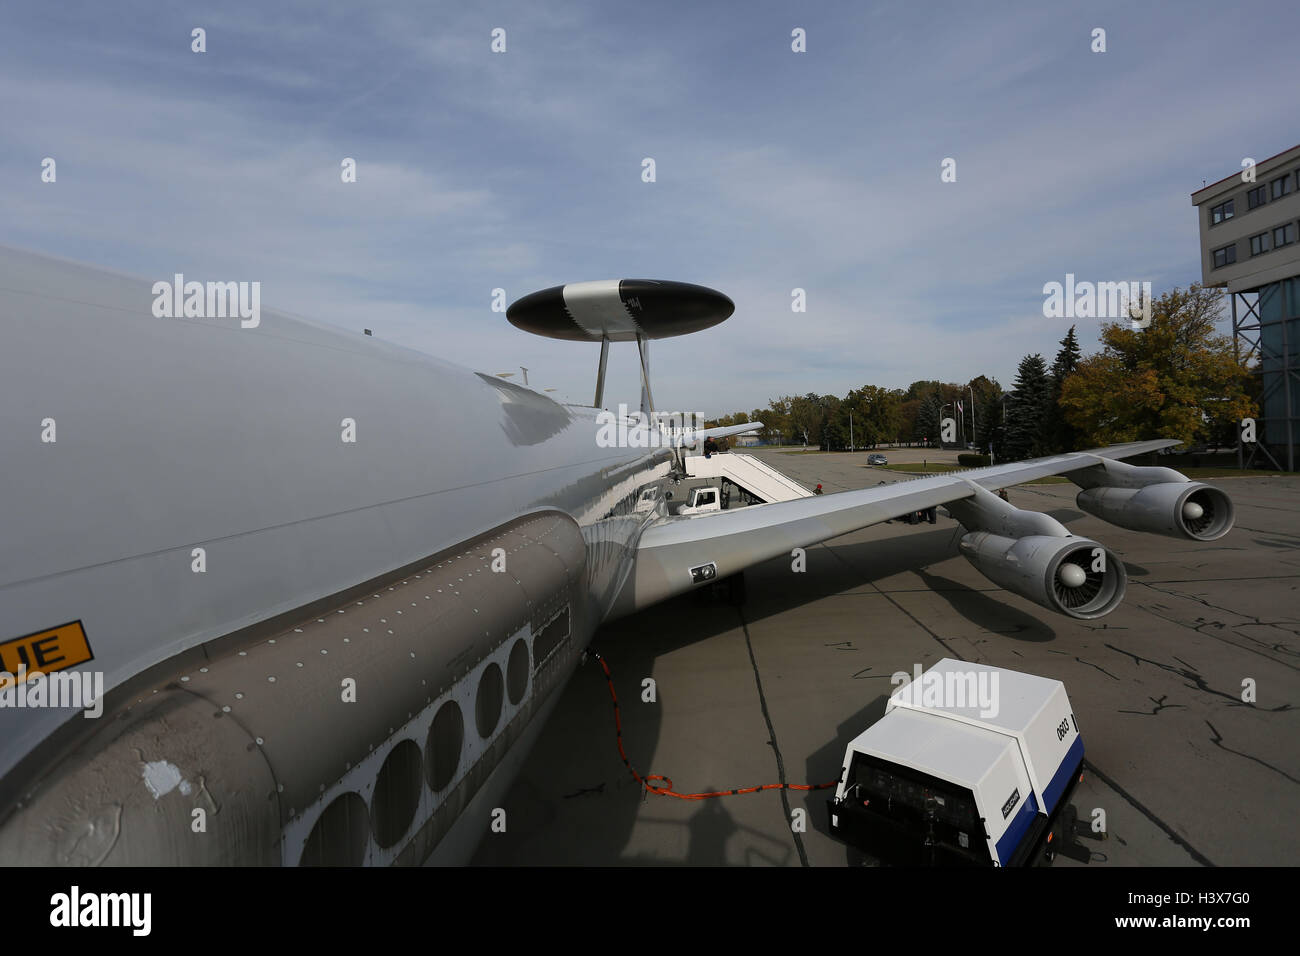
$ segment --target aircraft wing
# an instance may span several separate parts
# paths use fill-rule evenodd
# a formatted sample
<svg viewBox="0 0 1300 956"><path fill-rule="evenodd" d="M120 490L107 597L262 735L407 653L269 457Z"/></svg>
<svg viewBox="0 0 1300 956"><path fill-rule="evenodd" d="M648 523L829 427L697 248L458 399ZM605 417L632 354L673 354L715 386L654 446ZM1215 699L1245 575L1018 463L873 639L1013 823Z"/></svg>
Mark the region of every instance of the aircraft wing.
<svg viewBox="0 0 1300 956"><path fill-rule="evenodd" d="M691 570L711 563L717 566L712 578L720 579L799 547L807 547L901 515L972 497L977 493L972 484L990 490L1089 468L1106 459L1117 460L1177 445L1179 441L1162 439L1110 446L1092 450L901 481L869 489L822 495L710 514L666 517L643 531L637 549L635 566L609 616L620 616L696 587Z"/></svg>

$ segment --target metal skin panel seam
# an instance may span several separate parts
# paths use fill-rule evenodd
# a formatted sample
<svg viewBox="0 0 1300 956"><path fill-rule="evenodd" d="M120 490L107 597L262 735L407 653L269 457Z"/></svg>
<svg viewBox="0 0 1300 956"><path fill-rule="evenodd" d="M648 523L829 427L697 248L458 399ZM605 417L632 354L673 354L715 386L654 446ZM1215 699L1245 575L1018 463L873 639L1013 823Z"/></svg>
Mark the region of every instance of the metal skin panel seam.
<svg viewBox="0 0 1300 956"><path fill-rule="evenodd" d="M580 530L569 515L554 511L524 516L430 559L422 570L395 580L282 632L173 677L107 719L73 754L50 769L0 832L0 858L54 864L69 862L59 843L43 838L47 819L64 820L68 832L93 831L99 807L125 806L128 822L97 862L208 863L266 863L272 848L278 857L281 827L300 817L355 766L388 748L398 729L441 698L497 656L503 668L516 635L534 630L563 600L572 603L584 582L585 546ZM225 832L261 832L262 838L234 840L229 853L209 855L220 839L188 838L190 813L210 801L210 822ZM193 713L187 727L214 721L239 730L221 749L199 748L212 731L170 732L167 713ZM186 784L148 800L148 772L153 765L175 768ZM495 738L517 714L532 710L536 693L531 691L500 720ZM489 570L496 547L505 549L510 575ZM356 680L356 702L344 702L340 692L344 678ZM492 768L471 765L468 774L486 776ZM495 742L487 742L480 756L493 759ZM448 620L473 622L446 629ZM285 844L282 852L293 858L296 849ZM311 745L324 737L330 747Z"/></svg>

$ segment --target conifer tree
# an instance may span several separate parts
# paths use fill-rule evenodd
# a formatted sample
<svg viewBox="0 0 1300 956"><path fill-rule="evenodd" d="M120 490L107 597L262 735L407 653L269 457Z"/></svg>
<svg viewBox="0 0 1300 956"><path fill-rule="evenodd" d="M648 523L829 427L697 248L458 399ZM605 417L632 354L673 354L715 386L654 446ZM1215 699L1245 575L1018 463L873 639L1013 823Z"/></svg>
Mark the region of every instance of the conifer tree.
<svg viewBox="0 0 1300 956"><path fill-rule="evenodd" d="M927 439L932 444L938 444L940 440L941 419L941 404L937 395L932 393L923 399L917 414L914 436L917 440Z"/></svg>
<svg viewBox="0 0 1300 956"><path fill-rule="evenodd" d="M1035 354L1023 358L1019 365L1016 382L1011 396L1007 401L1005 451L1007 460L1019 460L1037 457L1047 453L1050 443L1046 430L1052 395L1051 380L1042 355Z"/></svg>
<svg viewBox="0 0 1300 956"><path fill-rule="evenodd" d="M1071 326L1065 338L1060 341L1061 346L1051 367L1051 395L1047 428L1049 443L1044 453L1056 453L1076 451L1080 440L1079 432L1065 419L1064 410L1059 401L1065 380L1078 369L1081 353L1075 332L1075 326Z"/></svg>
<svg viewBox="0 0 1300 956"><path fill-rule="evenodd" d="M992 454L995 461L1000 462L1005 456L1003 390L996 380L992 380L989 387L980 394L980 402L977 411L977 420L975 441L981 453Z"/></svg>

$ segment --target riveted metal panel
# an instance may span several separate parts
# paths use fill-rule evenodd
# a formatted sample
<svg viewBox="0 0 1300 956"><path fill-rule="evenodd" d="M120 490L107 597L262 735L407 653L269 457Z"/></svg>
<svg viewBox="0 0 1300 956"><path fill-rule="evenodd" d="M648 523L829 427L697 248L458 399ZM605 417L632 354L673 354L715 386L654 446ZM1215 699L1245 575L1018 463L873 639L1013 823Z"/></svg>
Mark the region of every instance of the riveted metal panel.
<svg viewBox="0 0 1300 956"><path fill-rule="evenodd" d="M359 781L355 772L392 749L391 741L425 718L423 732L443 698L482 673L485 658L501 657L557 603L577 603L585 571L585 543L576 522L563 512L545 511L522 517L429 559L423 568L373 585L370 590L264 638L179 673L102 719L106 725L45 773L0 836L0 860L16 863L237 863L296 862L298 849L279 846L285 827L306 828L341 791L372 792L374 773ZM533 695L507 712L439 805L447 811L471 798L534 709ZM71 850L47 835L50 820L72 833L111 823L118 836ZM222 839L190 839L190 813L208 801L221 810ZM438 833L425 825L436 808L434 797L425 793L408 831L422 834L421 847L435 845ZM492 550L504 549L508 571L492 572ZM157 788L172 786L156 802L147 780L153 772ZM395 859L411 841L402 837L386 855ZM472 711L466 711L466 733L473 733Z"/></svg>

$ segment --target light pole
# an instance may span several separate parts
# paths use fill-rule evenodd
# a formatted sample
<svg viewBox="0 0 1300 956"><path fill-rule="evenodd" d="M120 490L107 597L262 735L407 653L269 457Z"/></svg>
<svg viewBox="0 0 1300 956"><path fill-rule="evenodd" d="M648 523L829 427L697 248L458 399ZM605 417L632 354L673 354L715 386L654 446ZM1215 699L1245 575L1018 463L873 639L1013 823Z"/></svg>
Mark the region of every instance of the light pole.
<svg viewBox="0 0 1300 956"><path fill-rule="evenodd" d="M972 429L971 436L971 444L977 444L977 429L975 413L975 399L973 389L973 385L970 386L971 408Z"/></svg>
<svg viewBox="0 0 1300 956"><path fill-rule="evenodd" d="M1005 442L1006 414L1006 400L1011 393L1007 392L1002 392L1000 399L1002 408L1003 428L1003 438ZM988 436L988 448L990 459L990 464L995 463L994 440L994 431L991 427Z"/></svg>

